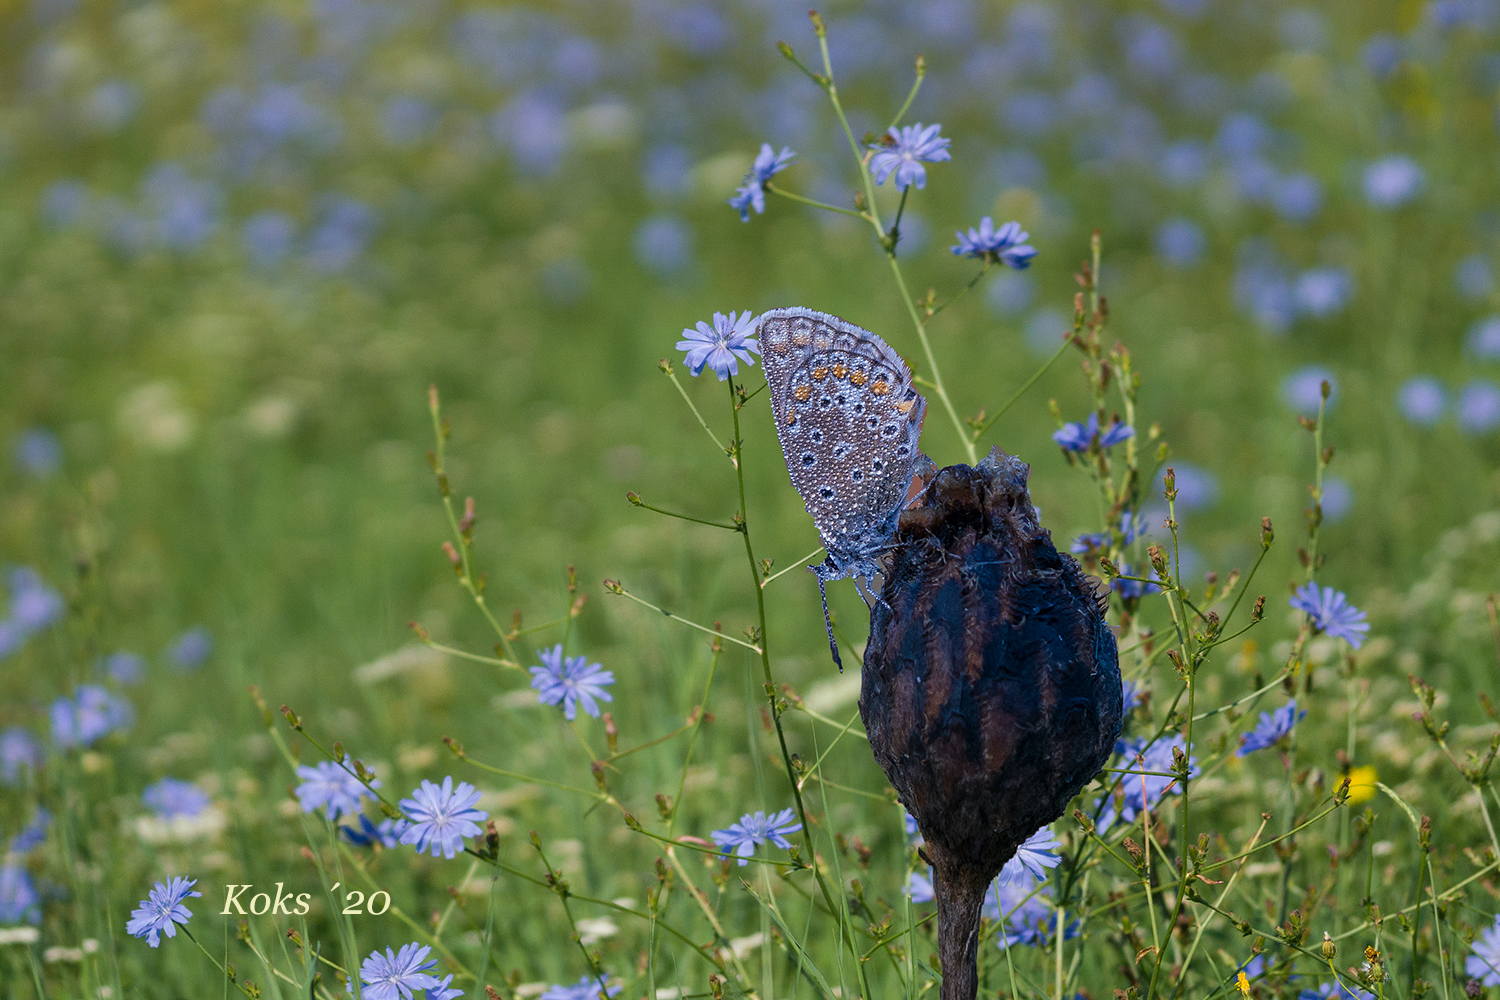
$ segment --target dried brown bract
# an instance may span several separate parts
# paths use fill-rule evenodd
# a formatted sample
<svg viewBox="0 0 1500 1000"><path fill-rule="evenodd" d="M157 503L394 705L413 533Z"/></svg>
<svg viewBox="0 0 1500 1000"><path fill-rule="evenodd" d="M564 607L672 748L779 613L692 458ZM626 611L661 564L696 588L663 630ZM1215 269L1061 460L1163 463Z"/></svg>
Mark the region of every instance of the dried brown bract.
<svg viewBox="0 0 1500 1000"><path fill-rule="evenodd" d="M978 922L986 888L1027 837L1062 814L1071 799L1105 765L1120 731L1122 703L1116 644L1094 584L1070 556L1058 552L1038 521L1026 487L1029 466L996 450L976 466L954 465L937 473L915 506L902 513L880 602L875 606L863 670L860 710L876 758L919 825L935 875L944 1000L971 1000L975 995Z"/></svg>

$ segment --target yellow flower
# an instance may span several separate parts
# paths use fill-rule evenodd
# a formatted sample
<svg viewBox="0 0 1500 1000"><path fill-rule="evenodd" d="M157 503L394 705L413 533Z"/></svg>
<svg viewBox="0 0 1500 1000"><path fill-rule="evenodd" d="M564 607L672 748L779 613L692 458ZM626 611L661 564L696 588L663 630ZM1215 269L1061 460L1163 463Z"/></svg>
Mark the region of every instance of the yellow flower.
<svg viewBox="0 0 1500 1000"><path fill-rule="evenodd" d="M1350 785L1349 803L1357 804L1374 798L1377 790L1375 786L1377 775L1375 767L1368 765L1352 768L1349 773Z"/></svg>
<svg viewBox="0 0 1500 1000"><path fill-rule="evenodd" d="M1246 974L1243 970L1238 973L1238 988L1245 997L1250 997L1250 985Z"/></svg>

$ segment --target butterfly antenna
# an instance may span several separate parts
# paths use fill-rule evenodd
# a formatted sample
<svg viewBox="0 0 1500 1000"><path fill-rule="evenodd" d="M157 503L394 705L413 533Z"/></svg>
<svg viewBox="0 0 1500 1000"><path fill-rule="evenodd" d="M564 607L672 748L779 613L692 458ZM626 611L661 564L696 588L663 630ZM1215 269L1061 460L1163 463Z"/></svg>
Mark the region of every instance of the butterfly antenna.
<svg viewBox="0 0 1500 1000"><path fill-rule="evenodd" d="M825 617L825 622L833 660L841 673L843 672L843 665L841 660L831 624L831 620L826 599L826 590L824 581L820 576L819 581L820 596Z"/></svg>

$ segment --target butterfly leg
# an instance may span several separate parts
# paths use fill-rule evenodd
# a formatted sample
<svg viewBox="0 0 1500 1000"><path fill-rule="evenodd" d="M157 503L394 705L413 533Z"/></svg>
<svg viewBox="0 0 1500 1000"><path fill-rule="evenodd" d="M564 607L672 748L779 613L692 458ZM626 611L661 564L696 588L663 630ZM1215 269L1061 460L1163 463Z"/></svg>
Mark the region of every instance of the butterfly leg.
<svg viewBox="0 0 1500 1000"><path fill-rule="evenodd" d="M819 574L818 579L822 608L824 612L826 628L833 660L842 674L843 667L834 635L832 630L831 619L827 605L825 583L823 576Z"/></svg>

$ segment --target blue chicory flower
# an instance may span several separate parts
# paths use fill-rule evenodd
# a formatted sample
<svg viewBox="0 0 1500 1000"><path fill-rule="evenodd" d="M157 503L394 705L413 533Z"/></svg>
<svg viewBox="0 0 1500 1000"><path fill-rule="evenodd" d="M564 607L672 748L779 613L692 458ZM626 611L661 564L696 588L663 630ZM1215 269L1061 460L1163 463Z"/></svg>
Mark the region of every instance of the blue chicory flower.
<svg viewBox="0 0 1500 1000"><path fill-rule="evenodd" d="M158 881L150 892L147 900L141 901L140 907L133 911L126 927L126 932L138 938L145 938L152 948L159 947L161 934L165 933L168 938L175 937L177 924L186 925L192 914L183 904L186 898L203 896L201 892L189 891L197 880L175 877L165 884Z"/></svg>
<svg viewBox="0 0 1500 1000"><path fill-rule="evenodd" d="M563 706L565 717L570 722L576 718L579 702L587 713L596 718L601 714L596 699L611 703L612 695L603 689L614 682L613 672L603 670L598 663L588 664L583 656L563 658L563 647L559 644L548 650L539 651L538 655L545 666L528 668L533 676L532 687L538 689L538 700L543 704Z"/></svg>
<svg viewBox="0 0 1500 1000"><path fill-rule="evenodd" d="M1364 192L1367 200L1373 205L1380 208L1396 208L1417 197L1425 184L1425 176L1421 167L1409 157L1402 155L1393 155L1373 162L1366 169L1364 175Z"/></svg>
<svg viewBox="0 0 1500 1000"><path fill-rule="evenodd" d="M1085 422L1067 423L1052 435L1054 441L1066 451L1082 453L1089 450L1096 440L1101 449L1111 447L1124 441L1135 434L1131 426L1117 420L1100 434L1099 419L1097 413L1091 413Z"/></svg>
<svg viewBox="0 0 1500 1000"><path fill-rule="evenodd" d="M770 144L763 144L750 170L745 176L743 185L737 189L735 194L727 203L740 212L742 222L748 222L751 208L758 214L763 214L765 207L764 185L770 178L790 165L797 154L785 147L777 154Z"/></svg>
<svg viewBox="0 0 1500 1000"><path fill-rule="evenodd" d="M15 725L0 732L0 784L16 785L23 769L33 771L39 768L43 759L43 751L40 743L28 728Z"/></svg>
<svg viewBox="0 0 1500 1000"><path fill-rule="evenodd" d="M930 874L925 876L913 871L909 875L906 887L906 891L913 904L929 903L935 901L935 892Z"/></svg>
<svg viewBox="0 0 1500 1000"><path fill-rule="evenodd" d="M1272 713L1262 712L1258 723L1252 731L1241 736L1241 744L1236 752L1236 756L1243 757L1252 752L1272 747L1289 734L1297 721L1306 716L1306 710L1298 711L1296 700L1292 698L1286 705Z"/></svg>
<svg viewBox="0 0 1500 1000"><path fill-rule="evenodd" d="M738 373L737 359L753 367L752 353L760 353L758 341L753 335L755 328L755 316L747 310L742 313L714 313L712 324L699 320L694 328L684 328L683 339L676 343L676 349L686 352L684 361L693 376L698 377L706 366L717 374L721 382Z"/></svg>
<svg viewBox="0 0 1500 1000"><path fill-rule="evenodd" d="M424 779L420 787L413 792L411 798L401 800L400 807L412 823L400 834L399 843L413 845L419 854L429 850L433 858L441 854L451 860L463 847L464 838L483 833L478 823L488 817L488 813L474 808L480 796L480 792L467 782L460 782L455 789L452 776L445 776L441 787Z"/></svg>
<svg viewBox="0 0 1500 1000"><path fill-rule="evenodd" d="M400 836L407 826L407 821L389 817L376 824L366 815L362 813L358 816L358 825L344 824L339 826L338 831L347 841L356 846L369 847L377 844L386 849L392 849L398 846Z"/></svg>
<svg viewBox="0 0 1500 1000"><path fill-rule="evenodd" d="M722 849L734 848L734 854L738 856L740 867L748 864L747 859L753 856L757 845L767 843L783 849L791 848L791 844L785 835L802 830L801 822L795 822L793 809L787 808L768 817L764 811L742 815L738 822L725 829L712 831L711 838Z"/></svg>
<svg viewBox="0 0 1500 1000"><path fill-rule="evenodd" d="M439 986L441 982L427 971L436 967L436 959L429 960L430 947L412 943L403 946L398 953L387 947L384 956L377 950L366 957L360 967L361 995L368 1000L412 1000L414 990L429 990ZM352 981L345 985L349 994L354 993L354 985Z"/></svg>
<svg viewBox="0 0 1500 1000"><path fill-rule="evenodd" d="M49 710L54 744L59 748L88 747L115 730L127 728L133 722L134 712L130 703L113 695L105 688L95 685L80 685L72 699L65 696L54 701Z"/></svg>
<svg viewBox="0 0 1500 1000"><path fill-rule="evenodd" d="M1465 958L1465 973L1471 977L1478 980L1483 987L1500 985L1500 915L1497 915L1492 925L1480 931L1472 945L1473 954Z"/></svg>
<svg viewBox="0 0 1500 1000"><path fill-rule="evenodd" d="M986 259L1004 264L1016 270L1025 270L1036 255L1036 249L1025 242L1029 236L1016 221L1008 222L996 229L991 216L984 216L977 228L972 227L966 232L956 232L958 243L949 249L954 255L976 259Z"/></svg>
<svg viewBox="0 0 1500 1000"><path fill-rule="evenodd" d="M204 663L212 653L213 641L211 632L202 625L192 627L180 635L165 652L175 667L184 671L196 669Z"/></svg>
<svg viewBox="0 0 1500 1000"><path fill-rule="evenodd" d="M1122 577L1132 577L1140 575L1130 564L1122 560L1115 563L1122 576L1112 579L1111 588L1117 592L1125 599L1135 599L1145 595L1159 593L1161 588L1155 583L1148 583L1138 579L1126 579ZM1156 576L1153 568L1151 575Z"/></svg>
<svg viewBox="0 0 1500 1000"><path fill-rule="evenodd" d="M1431 376L1419 375L1409 379L1397 390L1396 401L1398 409L1409 422L1421 427L1432 427L1440 421L1447 406L1446 392L1441 382Z"/></svg>
<svg viewBox="0 0 1500 1000"><path fill-rule="evenodd" d="M1500 426L1500 387L1491 381L1478 379L1468 383L1461 389L1455 402L1455 412L1458 425L1461 431L1473 435L1486 433Z"/></svg>
<svg viewBox="0 0 1500 1000"><path fill-rule="evenodd" d="M938 123L925 127L920 123L910 126L889 129L888 134L869 146L873 153L868 164L876 183L881 186L894 171L896 186L903 189L914 185L919 189L925 188L926 172L921 163L947 161L952 158L948 148L952 140L939 136L941 127Z"/></svg>
<svg viewBox="0 0 1500 1000"><path fill-rule="evenodd" d="M1106 797L1097 824L1100 832L1106 831L1118 818L1130 822L1144 809L1155 807L1166 793L1181 794L1178 778L1162 776L1172 771L1174 749L1185 752L1185 743L1181 735L1168 740L1160 740L1148 745L1146 738L1119 742L1115 751L1122 756L1122 768L1128 772L1122 775L1119 790L1123 800L1117 811L1115 796ZM1189 757L1189 777L1195 777L1199 772L1195 758Z"/></svg>
<svg viewBox="0 0 1500 1000"><path fill-rule="evenodd" d="M1046 880L1046 869L1057 867L1061 858L1050 849L1060 846L1060 842L1053 835L1050 827L1044 826L1031 836L1018 848L1016 853L1004 866L998 876L1000 885L1018 884L1028 877L1038 880Z"/></svg>
<svg viewBox="0 0 1500 1000"><path fill-rule="evenodd" d="M39 807L30 823L13 838L8 849L10 853L17 855L25 854L44 843L51 818L50 813L45 809Z"/></svg>
<svg viewBox="0 0 1500 1000"><path fill-rule="evenodd" d="M13 925L25 922L36 924L40 922L40 897L27 870L21 865L12 860L7 860L0 868L0 925Z"/></svg>
<svg viewBox="0 0 1500 1000"><path fill-rule="evenodd" d="M553 985L541 994L540 1000L602 1000L607 1000L617 995L624 988L619 985L607 985L601 989L599 976L585 975L577 983L570 985Z"/></svg>
<svg viewBox="0 0 1500 1000"><path fill-rule="evenodd" d="M366 786L353 774L350 756L346 753L341 764L330 761L323 761L314 766L303 765L296 768L296 774L303 782L296 787L295 793L304 812L311 812L321 807L329 820L337 820L340 816L359 813L363 799L368 793ZM381 785L380 779L372 779L369 786L377 788Z"/></svg>
<svg viewBox="0 0 1500 1000"><path fill-rule="evenodd" d="M1334 637L1344 639L1355 649L1359 649L1370 630L1366 614L1348 602L1345 595L1331 587L1320 587L1312 581L1295 590L1289 606L1309 615L1314 629Z"/></svg>
<svg viewBox="0 0 1500 1000"><path fill-rule="evenodd" d="M173 778L167 777L144 789L142 801L160 817L165 818L199 816L210 803L209 797L193 783Z"/></svg>
<svg viewBox="0 0 1500 1000"><path fill-rule="evenodd" d="M16 463L24 471L33 476L42 477L52 474L61 465L62 451L57 438L50 430L42 427L34 427L21 432L15 440L14 451Z"/></svg>
<svg viewBox="0 0 1500 1000"><path fill-rule="evenodd" d="M66 611L66 604L61 595L46 585L35 571L26 567L17 567L9 573L10 603L10 619L17 624L29 635L55 622Z"/></svg>

